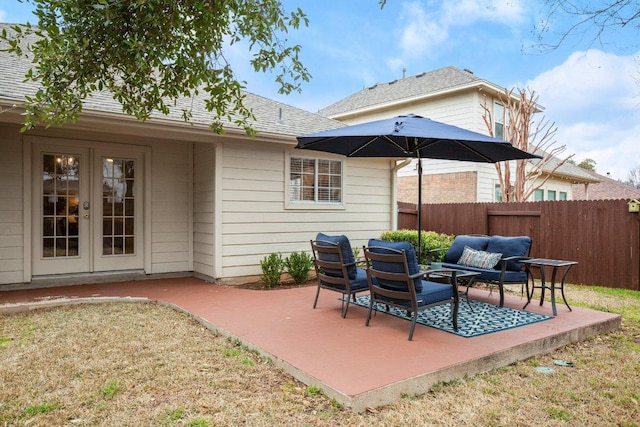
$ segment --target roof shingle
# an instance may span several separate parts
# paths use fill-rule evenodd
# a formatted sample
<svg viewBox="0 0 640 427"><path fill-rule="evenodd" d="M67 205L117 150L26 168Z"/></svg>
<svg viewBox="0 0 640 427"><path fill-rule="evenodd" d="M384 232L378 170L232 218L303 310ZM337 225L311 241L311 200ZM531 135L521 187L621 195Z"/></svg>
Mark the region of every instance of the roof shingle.
<svg viewBox="0 0 640 427"><path fill-rule="evenodd" d="M243 92L246 96L244 103L253 113L256 119L252 125L256 131L270 133L295 136L339 127L345 125L327 117L259 96L248 92ZM38 90L38 85L31 81L25 81L25 74L33 65L29 56L18 57L6 52L0 52L0 100L5 104L10 104L22 105L25 101L25 95L32 95ZM192 123L207 126L211 124L212 113L207 112L205 108L205 92L200 90L200 95L189 98L180 98L168 117L157 112L149 122L153 123L153 118L178 122L182 122L182 108L192 109ZM95 93L84 101L83 108L84 113L99 112L107 112L119 114L123 114L121 105L106 91ZM0 23L0 31L5 30L10 33L13 25ZM235 124L227 120L222 120L226 128L239 128ZM23 50L29 49L25 43Z"/></svg>

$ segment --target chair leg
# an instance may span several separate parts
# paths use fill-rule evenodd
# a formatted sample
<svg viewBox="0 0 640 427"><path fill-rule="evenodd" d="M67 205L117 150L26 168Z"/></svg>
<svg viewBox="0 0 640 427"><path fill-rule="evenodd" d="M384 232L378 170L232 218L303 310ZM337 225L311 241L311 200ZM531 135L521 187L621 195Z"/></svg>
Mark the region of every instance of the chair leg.
<svg viewBox="0 0 640 427"><path fill-rule="evenodd" d="M411 341L412 341L412 339L414 331L416 325L418 312L417 311L417 310L413 312L413 313L410 330L408 340Z"/></svg>
<svg viewBox="0 0 640 427"><path fill-rule="evenodd" d="M370 321L373 308L373 305L374 303L372 298L370 301L368 312L368 313L365 325L368 326Z"/></svg>
<svg viewBox="0 0 640 427"><path fill-rule="evenodd" d="M351 295L347 294L346 298L343 298L342 305L342 317L345 318L349 307L350 300L350 296ZM346 300L346 304L345 302Z"/></svg>
<svg viewBox="0 0 640 427"><path fill-rule="evenodd" d="M314 304L313 303L313 307L315 310L317 303L318 299L320 290L320 285L318 285L317 290L315 297Z"/></svg>

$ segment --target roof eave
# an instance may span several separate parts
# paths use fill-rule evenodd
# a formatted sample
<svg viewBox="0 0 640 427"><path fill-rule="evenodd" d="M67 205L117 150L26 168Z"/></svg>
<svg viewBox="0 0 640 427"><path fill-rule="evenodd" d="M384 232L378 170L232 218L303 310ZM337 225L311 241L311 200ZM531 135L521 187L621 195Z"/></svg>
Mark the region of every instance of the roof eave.
<svg viewBox="0 0 640 427"><path fill-rule="evenodd" d="M477 90L486 92L493 96L504 93L506 89L485 80L480 79L474 81L450 87L440 90L407 98L403 98L386 103L373 105L354 110L348 111L326 116L335 120L347 120L374 113L387 110L394 110L401 107L406 104L413 104L435 98L447 96L459 92L463 92L476 89ZM512 99L517 102L519 98L512 94ZM542 111L541 106L538 110Z"/></svg>
<svg viewBox="0 0 640 427"><path fill-rule="evenodd" d="M67 125L77 130L104 131L114 134L119 134L137 136L151 136L166 139L178 139L196 142L211 142L215 139L222 138L252 140L242 128L224 127L225 134L218 134L214 132L205 124L195 124L163 118L153 118L147 121L141 121L131 116L122 113L106 112L95 110L83 110L79 119L76 123ZM12 99L0 98L0 109L2 109L1 122L24 125L24 103ZM295 136L266 132L258 132L258 140L291 145L296 143Z"/></svg>

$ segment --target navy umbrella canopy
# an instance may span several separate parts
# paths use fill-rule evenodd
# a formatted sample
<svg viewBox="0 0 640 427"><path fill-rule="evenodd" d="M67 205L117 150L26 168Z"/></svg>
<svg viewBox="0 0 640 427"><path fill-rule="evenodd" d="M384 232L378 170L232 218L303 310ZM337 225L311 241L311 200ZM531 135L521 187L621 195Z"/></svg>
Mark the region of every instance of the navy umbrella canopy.
<svg viewBox="0 0 640 427"><path fill-rule="evenodd" d="M540 158L538 156L516 148L509 142L412 114L390 118L299 136L296 148L339 154L349 157L422 158L492 163L510 160ZM421 192L418 190L418 253L420 250ZM422 173L421 162L418 162L419 189L421 189Z"/></svg>

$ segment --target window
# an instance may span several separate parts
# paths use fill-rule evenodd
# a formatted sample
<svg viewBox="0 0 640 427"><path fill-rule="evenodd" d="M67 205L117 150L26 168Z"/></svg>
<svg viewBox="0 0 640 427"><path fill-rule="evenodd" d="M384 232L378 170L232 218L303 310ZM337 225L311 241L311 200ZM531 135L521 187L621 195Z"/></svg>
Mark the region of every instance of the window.
<svg viewBox="0 0 640 427"><path fill-rule="evenodd" d="M494 105L494 137L500 139L506 139L505 130L505 110L503 105L497 102Z"/></svg>
<svg viewBox="0 0 640 427"><path fill-rule="evenodd" d="M548 198L546 199L551 200L556 200L556 191L554 190L548 190L547 194Z"/></svg>
<svg viewBox="0 0 640 427"><path fill-rule="evenodd" d="M290 157L289 197L290 202L304 202L319 203L342 204L342 162L335 160Z"/></svg>
<svg viewBox="0 0 640 427"><path fill-rule="evenodd" d="M501 202L503 201L502 196L501 186L499 183L495 183L494 186L494 201L497 202Z"/></svg>
<svg viewBox="0 0 640 427"><path fill-rule="evenodd" d="M543 201L544 199L544 190L542 189L536 189L534 193L534 201Z"/></svg>
<svg viewBox="0 0 640 427"><path fill-rule="evenodd" d="M568 200L567 197L567 192L561 191L559 193L559 198L557 199L561 200L565 200L564 201Z"/></svg>

